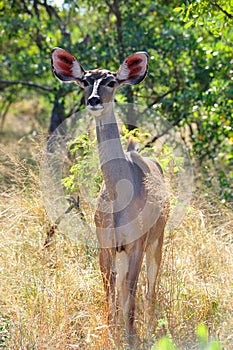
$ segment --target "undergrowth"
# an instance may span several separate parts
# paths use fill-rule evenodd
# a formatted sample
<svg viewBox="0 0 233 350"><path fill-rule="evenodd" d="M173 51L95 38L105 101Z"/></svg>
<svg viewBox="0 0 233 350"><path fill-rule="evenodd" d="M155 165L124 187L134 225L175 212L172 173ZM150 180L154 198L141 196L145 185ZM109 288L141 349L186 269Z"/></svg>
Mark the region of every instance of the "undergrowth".
<svg viewBox="0 0 233 350"><path fill-rule="evenodd" d="M16 147L1 146L1 176L2 188L0 208L1 212L0 255L0 349L116 349L108 328L104 292L98 262L98 248L95 236L88 233L85 226L80 222L78 239L76 240L58 229L50 246L45 249L44 243L50 223L44 208L38 180L40 155L42 147L40 143L32 139L20 140ZM187 214L181 225L176 230L166 234L163 252L163 259L158 284L155 317L157 321L153 335L149 330L145 308L146 275L143 267L140 278L137 299L136 325L141 341L141 349L201 349L200 337L196 332L198 325L205 324L209 339L203 346L219 346L216 342L208 345L208 341L220 340L222 349L231 349L233 344L233 313L232 309L233 291L232 277L233 265L232 211L213 197L211 201L204 197L204 187L193 199ZM22 159L21 152L26 146L30 151L30 157Z"/></svg>

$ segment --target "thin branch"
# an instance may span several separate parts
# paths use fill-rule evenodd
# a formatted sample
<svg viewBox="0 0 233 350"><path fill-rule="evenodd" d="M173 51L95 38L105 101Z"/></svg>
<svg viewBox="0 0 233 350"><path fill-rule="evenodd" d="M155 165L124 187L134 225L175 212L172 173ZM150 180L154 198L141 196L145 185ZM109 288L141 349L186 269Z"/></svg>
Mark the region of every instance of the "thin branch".
<svg viewBox="0 0 233 350"><path fill-rule="evenodd" d="M41 6L45 7L46 10L50 18L53 16L56 18L60 25L60 29L63 36L66 42L67 47L69 48L71 43L71 38L70 33L67 28L66 25L55 8L51 5L47 4L47 0L44 0L44 2L38 2Z"/></svg>
<svg viewBox="0 0 233 350"><path fill-rule="evenodd" d="M71 198L67 198L67 200L70 204L69 206L63 214L58 217L53 225L48 229L46 238L43 249L47 248L51 245L53 236L54 236L56 230L61 222L65 217L65 215L69 213L74 209L76 209L80 218L84 224L87 224L84 213L83 213L81 208L80 207L80 199L78 195L77 199L71 196L69 197Z"/></svg>
<svg viewBox="0 0 233 350"><path fill-rule="evenodd" d="M105 0L106 3L110 10L116 15L115 12L115 10L112 4L107 0Z"/></svg>
<svg viewBox="0 0 233 350"><path fill-rule="evenodd" d="M172 59L174 71L174 76L176 80L176 86L172 89L169 90L162 95L156 97L154 101L148 105L146 109L142 112L144 113L145 112L152 107L157 103L159 102L165 97L171 93L172 93L178 90L180 86L180 80L176 64L175 65L174 57L170 58Z"/></svg>
<svg viewBox="0 0 233 350"><path fill-rule="evenodd" d="M38 7L38 0L34 0L33 5L34 10L38 21L40 21L40 13Z"/></svg>
<svg viewBox="0 0 233 350"><path fill-rule="evenodd" d="M140 149L140 152L144 149L151 146L154 142L163 136L167 134L167 132L173 128L173 127L178 125L179 123L183 118L180 118L178 119L167 127L164 131L157 135L156 135L149 141Z"/></svg>
<svg viewBox="0 0 233 350"><path fill-rule="evenodd" d="M33 13L29 10L25 2L25 0L22 0L23 5L25 12L29 14L32 18L33 17Z"/></svg>
<svg viewBox="0 0 233 350"><path fill-rule="evenodd" d="M122 62L124 58L124 46L123 42L122 25L122 17L118 1L117 0L113 0L113 3L111 3L107 0L105 0L105 1L111 12L115 15L116 19L117 38L118 49L119 57L120 62Z"/></svg>
<svg viewBox="0 0 233 350"><path fill-rule="evenodd" d="M42 84L37 84L32 82L20 81L1 80L0 79L0 84L4 85L4 84L8 86L13 85L22 85L34 88L39 89L46 91L53 92L57 91L56 89L46 86L40 85Z"/></svg>
<svg viewBox="0 0 233 350"><path fill-rule="evenodd" d="M151 103L144 109L142 113L145 113L147 111L157 103L163 99L165 97L171 93L172 93L178 90L179 85L176 86L176 87L170 90L169 90L162 95L157 96L152 103Z"/></svg>
<svg viewBox="0 0 233 350"><path fill-rule="evenodd" d="M5 122L6 116L12 103L12 101L8 101L6 104L5 110L3 110L0 116L1 120L1 123L0 130L3 130L3 127Z"/></svg>
<svg viewBox="0 0 233 350"><path fill-rule="evenodd" d="M210 0L210 4L215 7L216 7L228 17L228 18L233 19L233 15L228 12L225 10L218 4L214 2L211 2Z"/></svg>
<svg viewBox="0 0 233 350"><path fill-rule="evenodd" d="M70 110L65 117L65 119L69 118L79 112L80 112L81 108L81 106L85 106L85 100L84 95L83 95L78 103L74 104L74 105Z"/></svg>

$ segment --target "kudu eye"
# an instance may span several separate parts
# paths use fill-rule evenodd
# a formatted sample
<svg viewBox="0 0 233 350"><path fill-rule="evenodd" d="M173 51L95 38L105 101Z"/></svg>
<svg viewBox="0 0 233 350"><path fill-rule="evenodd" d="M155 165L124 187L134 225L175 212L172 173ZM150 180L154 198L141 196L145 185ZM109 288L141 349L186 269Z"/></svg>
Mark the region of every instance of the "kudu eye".
<svg viewBox="0 0 233 350"><path fill-rule="evenodd" d="M115 85L115 81L110 81L107 85L108 87L113 88Z"/></svg>
<svg viewBox="0 0 233 350"><path fill-rule="evenodd" d="M83 80L83 84L86 88L87 87L90 85L88 81L87 80Z"/></svg>

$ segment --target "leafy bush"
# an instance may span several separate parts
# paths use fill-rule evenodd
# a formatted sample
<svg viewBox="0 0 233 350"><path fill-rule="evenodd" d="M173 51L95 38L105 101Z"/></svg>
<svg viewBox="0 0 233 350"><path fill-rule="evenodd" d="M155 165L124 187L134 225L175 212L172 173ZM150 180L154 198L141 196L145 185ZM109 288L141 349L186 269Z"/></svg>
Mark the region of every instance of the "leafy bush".
<svg viewBox="0 0 233 350"><path fill-rule="evenodd" d="M203 324L199 324L196 331L197 335L198 343L198 349L201 350L222 350L222 347L219 341L208 341L208 332L207 327ZM153 346L151 350L179 350L174 344L170 337L164 337L159 340L157 344Z"/></svg>

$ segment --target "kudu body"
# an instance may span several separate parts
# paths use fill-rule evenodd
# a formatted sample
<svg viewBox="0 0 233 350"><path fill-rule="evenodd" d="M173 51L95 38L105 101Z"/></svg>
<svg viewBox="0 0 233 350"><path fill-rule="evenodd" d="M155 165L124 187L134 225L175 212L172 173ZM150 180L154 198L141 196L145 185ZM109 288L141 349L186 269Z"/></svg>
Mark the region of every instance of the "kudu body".
<svg viewBox="0 0 233 350"><path fill-rule="evenodd" d="M146 255L147 274L148 288L147 286L148 309L152 312L155 296L155 285L160 265L164 231L167 218L167 210L165 206L164 180L160 165L155 161L142 157L136 150L133 141L129 143L127 152L123 152L118 128L114 112L114 96L115 90L125 84L139 84L147 74L148 60L147 55L143 52L136 53L128 57L116 72L100 69L85 71L74 56L62 49L56 47L52 53L52 67L55 75L61 80L67 82L75 82L84 89L86 105L95 118L100 162L104 180L98 202L95 218L96 231L100 246L100 264L109 310L109 321L119 322L122 312L126 330L131 336L134 332L135 297L138 279L144 255Z"/></svg>

